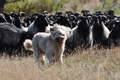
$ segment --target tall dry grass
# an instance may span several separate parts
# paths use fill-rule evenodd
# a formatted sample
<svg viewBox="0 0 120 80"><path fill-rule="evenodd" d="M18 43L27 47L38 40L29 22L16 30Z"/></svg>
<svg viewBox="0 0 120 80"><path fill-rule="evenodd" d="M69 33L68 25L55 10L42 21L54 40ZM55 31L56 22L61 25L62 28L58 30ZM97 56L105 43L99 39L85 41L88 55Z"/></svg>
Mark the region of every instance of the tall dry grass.
<svg viewBox="0 0 120 80"><path fill-rule="evenodd" d="M64 64L57 64L51 65L47 64L44 66L42 66L42 65L38 67L36 62L34 61L33 57L24 57L17 59L19 58L9 59L9 58L5 60L3 56L0 60L0 80L120 80L120 75L119 77L120 71L120 47L116 47L118 48L110 49L98 49L94 48L86 50L81 50L83 49L76 48L75 52L72 53L76 53L67 57L64 57Z"/></svg>

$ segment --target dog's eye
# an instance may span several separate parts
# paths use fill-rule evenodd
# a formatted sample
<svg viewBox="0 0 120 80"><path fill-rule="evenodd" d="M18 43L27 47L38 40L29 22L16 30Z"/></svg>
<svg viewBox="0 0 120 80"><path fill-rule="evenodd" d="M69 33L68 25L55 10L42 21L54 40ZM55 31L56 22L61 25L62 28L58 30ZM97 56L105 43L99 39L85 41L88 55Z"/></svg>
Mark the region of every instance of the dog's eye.
<svg viewBox="0 0 120 80"><path fill-rule="evenodd" d="M57 34L55 33L52 35L55 36Z"/></svg>
<svg viewBox="0 0 120 80"><path fill-rule="evenodd" d="M65 36L65 34L61 34L64 36Z"/></svg>
<svg viewBox="0 0 120 80"><path fill-rule="evenodd" d="M60 33L60 35L65 36L65 34Z"/></svg>

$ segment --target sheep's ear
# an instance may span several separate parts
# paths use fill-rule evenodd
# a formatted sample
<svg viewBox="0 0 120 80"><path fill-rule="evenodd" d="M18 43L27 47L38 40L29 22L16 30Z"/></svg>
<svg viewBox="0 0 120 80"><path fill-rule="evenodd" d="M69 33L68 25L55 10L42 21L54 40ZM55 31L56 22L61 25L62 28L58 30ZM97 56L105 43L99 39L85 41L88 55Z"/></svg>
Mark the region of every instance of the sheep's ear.
<svg viewBox="0 0 120 80"><path fill-rule="evenodd" d="M54 31L54 28L52 27L51 26L50 31Z"/></svg>

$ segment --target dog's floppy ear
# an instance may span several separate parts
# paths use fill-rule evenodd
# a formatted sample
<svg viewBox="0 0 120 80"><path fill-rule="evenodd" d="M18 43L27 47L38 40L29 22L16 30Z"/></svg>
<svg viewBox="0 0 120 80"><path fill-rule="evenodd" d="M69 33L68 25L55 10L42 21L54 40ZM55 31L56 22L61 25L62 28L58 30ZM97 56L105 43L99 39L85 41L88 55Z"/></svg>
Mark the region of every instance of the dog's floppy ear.
<svg viewBox="0 0 120 80"><path fill-rule="evenodd" d="M52 27L57 28L58 26L58 24L54 24L54 26Z"/></svg>
<svg viewBox="0 0 120 80"><path fill-rule="evenodd" d="M52 27L51 26L50 31L54 31L54 27Z"/></svg>
<svg viewBox="0 0 120 80"><path fill-rule="evenodd" d="M53 30L58 28L58 24L54 24L53 27L50 28L50 31L55 31Z"/></svg>

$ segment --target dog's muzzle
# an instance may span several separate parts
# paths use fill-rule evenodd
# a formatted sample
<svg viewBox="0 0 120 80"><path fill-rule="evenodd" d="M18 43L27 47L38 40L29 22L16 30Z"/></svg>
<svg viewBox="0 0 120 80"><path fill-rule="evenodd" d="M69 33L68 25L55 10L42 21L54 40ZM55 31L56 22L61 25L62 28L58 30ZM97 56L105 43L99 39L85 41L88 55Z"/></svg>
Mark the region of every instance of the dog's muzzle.
<svg viewBox="0 0 120 80"><path fill-rule="evenodd" d="M58 37L60 38L56 38L55 41L60 44L63 44L64 42L64 38L62 37Z"/></svg>

